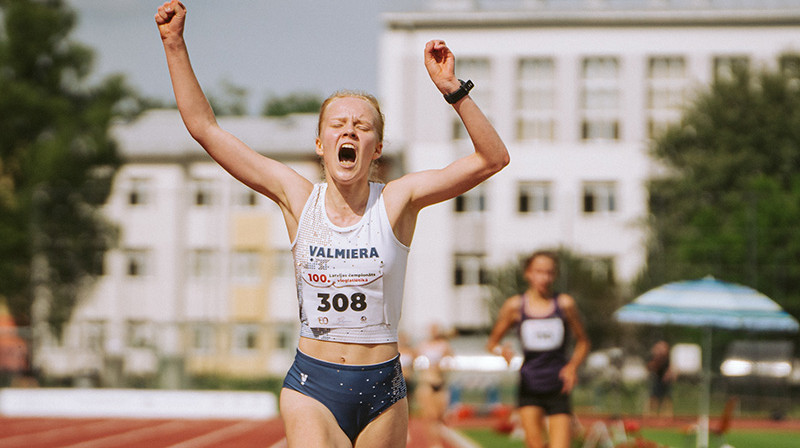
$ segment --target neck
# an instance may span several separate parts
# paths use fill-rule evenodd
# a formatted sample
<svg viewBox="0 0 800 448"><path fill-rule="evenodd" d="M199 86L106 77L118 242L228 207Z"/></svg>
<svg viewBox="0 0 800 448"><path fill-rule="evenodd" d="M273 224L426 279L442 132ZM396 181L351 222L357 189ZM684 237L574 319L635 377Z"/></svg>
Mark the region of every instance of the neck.
<svg viewBox="0 0 800 448"><path fill-rule="evenodd" d="M370 187L368 183L361 183L357 185L345 185L329 182L325 199L325 204L328 215L331 220L339 225L344 224L351 224L359 219L364 213L369 199L370 191Z"/></svg>
<svg viewBox="0 0 800 448"><path fill-rule="evenodd" d="M537 288L529 288L526 292L526 296L534 300L548 300L552 297L552 293L549 289L541 293Z"/></svg>

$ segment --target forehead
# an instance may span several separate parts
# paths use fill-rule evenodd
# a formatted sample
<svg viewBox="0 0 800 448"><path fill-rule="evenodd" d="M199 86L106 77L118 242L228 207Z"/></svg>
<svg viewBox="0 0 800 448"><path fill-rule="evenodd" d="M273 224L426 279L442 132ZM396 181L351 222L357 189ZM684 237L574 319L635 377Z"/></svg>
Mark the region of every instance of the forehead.
<svg viewBox="0 0 800 448"><path fill-rule="evenodd" d="M555 269L555 260L554 260L548 256L544 255L539 255L532 260L530 264L530 269Z"/></svg>
<svg viewBox="0 0 800 448"><path fill-rule="evenodd" d="M377 112L373 106L367 100L356 97L340 97L333 100L325 107L324 116L327 119L350 117L356 117L362 119L367 119L373 121L377 120Z"/></svg>

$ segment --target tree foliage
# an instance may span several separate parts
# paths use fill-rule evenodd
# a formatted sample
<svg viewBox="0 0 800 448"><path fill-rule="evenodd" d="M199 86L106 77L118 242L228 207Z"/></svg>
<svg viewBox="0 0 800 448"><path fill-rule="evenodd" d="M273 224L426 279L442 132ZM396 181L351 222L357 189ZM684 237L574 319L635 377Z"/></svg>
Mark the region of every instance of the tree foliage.
<svg viewBox="0 0 800 448"><path fill-rule="evenodd" d="M16 320L23 325L30 324L34 290L45 290L50 298L45 315L56 335L70 315L79 295L79 288L99 270L102 253L112 242L109 226L99 218L98 207L105 202L118 161L115 146L108 131L113 118L137 109L137 100L120 75L109 77L95 86L87 86L85 81L91 70L92 50L70 40L69 35L75 24L75 14L60 0L16 0L0 2L0 172L0 298L5 297Z"/></svg>
<svg viewBox="0 0 800 448"><path fill-rule="evenodd" d="M651 238L647 266L638 283L638 289L642 291L663 283L712 275L718 278L751 286L773 298L796 316L800 314L800 233L796 230L800 219L800 82L797 56L785 55L780 58L780 70L753 71L745 69L734 71L733 76L716 80L708 91L701 93L685 113L681 122L671 127L653 144L652 153L665 169L667 174L649 181Z"/></svg>
<svg viewBox="0 0 800 448"><path fill-rule="evenodd" d="M290 93L284 96L276 96L268 98L264 105L262 112L262 116L278 117L285 116L294 113L316 113L319 111L322 101L319 96L309 93Z"/></svg>

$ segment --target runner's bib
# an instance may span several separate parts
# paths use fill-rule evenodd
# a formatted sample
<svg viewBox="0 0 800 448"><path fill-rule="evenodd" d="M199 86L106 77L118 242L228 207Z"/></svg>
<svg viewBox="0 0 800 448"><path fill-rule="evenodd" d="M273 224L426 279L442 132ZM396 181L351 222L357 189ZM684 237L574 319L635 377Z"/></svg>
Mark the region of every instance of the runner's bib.
<svg viewBox="0 0 800 448"><path fill-rule="evenodd" d="M523 348L527 351L546 351L558 349L564 343L565 331L563 320L557 316L552 318L532 319L527 319L523 321L520 327L520 335Z"/></svg>
<svg viewBox="0 0 800 448"><path fill-rule="evenodd" d="M386 323L383 296L383 270L372 262L353 263L349 259L344 263L327 263L330 264L343 264L347 267L328 270L306 270L302 280L307 285L303 289L303 305L308 317L309 325L316 328L358 328Z"/></svg>

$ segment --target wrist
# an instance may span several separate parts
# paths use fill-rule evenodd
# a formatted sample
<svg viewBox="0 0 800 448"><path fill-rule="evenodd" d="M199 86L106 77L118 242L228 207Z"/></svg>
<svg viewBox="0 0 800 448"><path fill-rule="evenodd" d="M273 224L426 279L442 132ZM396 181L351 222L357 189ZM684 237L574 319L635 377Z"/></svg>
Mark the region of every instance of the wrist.
<svg viewBox="0 0 800 448"><path fill-rule="evenodd" d="M470 90L474 87L474 83L470 80L464 81L459 79L460 85L457 89L453 90L448 93L444 93L443 96L449 104L454 104L469 94Z"/></svg>

